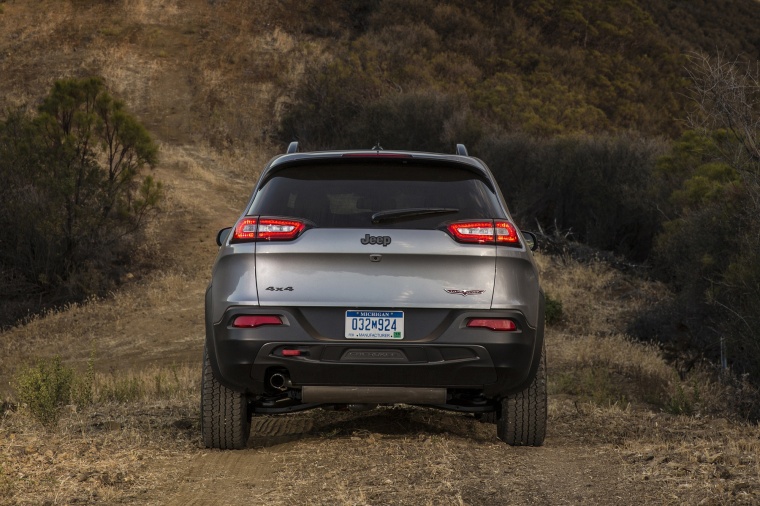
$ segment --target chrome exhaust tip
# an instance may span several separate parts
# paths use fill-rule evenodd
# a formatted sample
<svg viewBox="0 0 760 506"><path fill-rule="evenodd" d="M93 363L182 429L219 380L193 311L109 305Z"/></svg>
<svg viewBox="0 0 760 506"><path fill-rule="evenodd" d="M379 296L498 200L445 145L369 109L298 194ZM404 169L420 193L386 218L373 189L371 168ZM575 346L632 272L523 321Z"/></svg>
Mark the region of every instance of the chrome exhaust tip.
<svg viewBox="0 0 760 506"><path fill-rule="evenodd" d="M289 377L282 373L277 372L271 375L269 379L269 385L275 389L279 391L284 391L293 386Z"/></svg>

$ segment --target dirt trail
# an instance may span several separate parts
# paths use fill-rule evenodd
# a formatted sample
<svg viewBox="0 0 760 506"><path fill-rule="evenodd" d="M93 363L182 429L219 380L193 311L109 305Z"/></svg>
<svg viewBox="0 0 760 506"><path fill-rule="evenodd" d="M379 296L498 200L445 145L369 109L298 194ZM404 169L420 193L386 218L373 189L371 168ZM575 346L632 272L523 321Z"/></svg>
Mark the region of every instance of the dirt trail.
<svg viewBox="0 0 760 506"><path fill-rule="evenodd" d="M553 415L552 431L543 448L511 448L496 439L494 426L480 423L470 416L398 405L363 413L342 413L318 411L275 417L263 417L254 421L253 433L246 450L222 452L202 450L190 460L179 481L162 492L168 504L344 504L645 504L650 502L645 480L633 478L619 451L608 443L589 444L569 436L571 427ZM557 412L557 403L553 401L553 412Z"/></svg>

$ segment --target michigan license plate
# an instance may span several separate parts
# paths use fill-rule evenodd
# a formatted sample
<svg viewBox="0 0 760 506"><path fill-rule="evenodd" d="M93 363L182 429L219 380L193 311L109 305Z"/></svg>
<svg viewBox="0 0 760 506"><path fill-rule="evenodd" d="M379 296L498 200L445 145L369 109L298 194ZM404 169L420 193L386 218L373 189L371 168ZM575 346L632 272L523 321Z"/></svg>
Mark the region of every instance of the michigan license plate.
<svg viewBox="0 0 760 506"><path fill-rule="evenodd" d="M386 311L361 310L357 311L346 311L345 330L345 337L353 339L403 339L404 335L404 313L401 311Z"/></svg>

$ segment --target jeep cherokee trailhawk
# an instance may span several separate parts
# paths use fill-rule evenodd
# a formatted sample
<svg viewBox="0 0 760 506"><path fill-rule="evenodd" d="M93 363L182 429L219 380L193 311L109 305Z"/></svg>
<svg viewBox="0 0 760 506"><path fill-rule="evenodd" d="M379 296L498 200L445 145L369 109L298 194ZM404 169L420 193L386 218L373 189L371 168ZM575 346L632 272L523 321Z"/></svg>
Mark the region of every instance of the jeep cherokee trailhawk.
<svg viewBox="0 0 760 506"><path fill-rule="evenodd" d="M373 149L364 151L298 152L297 143L291 143L286 154L275 157L265 166L243 215L233 227L221 230L216 238L220 248L205 299L205 342L201 402L204 445L215 448L243 448L249 436L252 415L286 413L318 407L368 409L378 404L402 403L465 412L496 423L498 437L510 445L540 445L544 442L547 410L544 340L544 299L532 253L536 237L517 228L489 169L459 144L455 155Z"/></svg>

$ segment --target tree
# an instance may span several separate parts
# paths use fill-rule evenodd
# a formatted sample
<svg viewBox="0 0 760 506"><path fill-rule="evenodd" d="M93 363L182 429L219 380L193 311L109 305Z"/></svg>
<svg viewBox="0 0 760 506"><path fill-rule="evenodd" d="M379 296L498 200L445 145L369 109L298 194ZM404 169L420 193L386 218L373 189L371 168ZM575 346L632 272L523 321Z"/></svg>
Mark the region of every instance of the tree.
<svg viewBox="0 0 760 506"><path fill-rule="evenodd" d="M693 107L687 119L694 132L688 132L675 147L674 154L662 162L666 183L672 190L668 204L672 212L657 242L656 257L660 268L667 272L681 293L681 312L693 314L692 323L701 330L693 333L694 344L704 348L712 345L716 351L719 338L727 343L724 356L737 370L757 375L760 371L760 233L760 82L758 66L727 60L720 54L713 57L702 54L692 54L687 70L692 82L690 89Z"/></svg>
<svg viewBox="0 0 760 506"><path fill-rule="evenodd" d="M161 197L161 185L149 175L143 176L143 168L156 165L158 149L145 128L127 112L123 103L113 98L101 78L88 78L57 81L35 115L28 115L19 111L11 112L0 124L0 190L3 202L0 206L0 284L0 298L18 296L31 291L53 298L81 297L107 289L118 266L124 264L137 246L147 218L157 207Z"/></svg>

